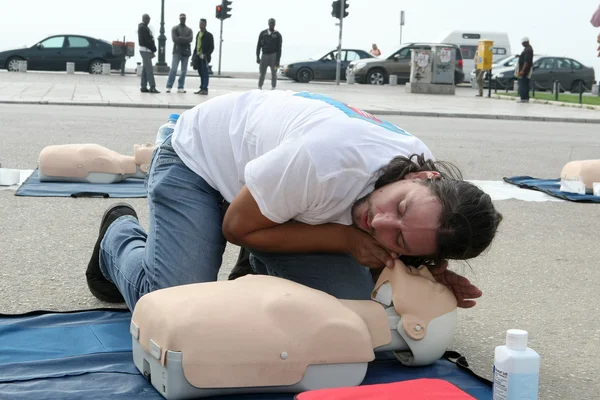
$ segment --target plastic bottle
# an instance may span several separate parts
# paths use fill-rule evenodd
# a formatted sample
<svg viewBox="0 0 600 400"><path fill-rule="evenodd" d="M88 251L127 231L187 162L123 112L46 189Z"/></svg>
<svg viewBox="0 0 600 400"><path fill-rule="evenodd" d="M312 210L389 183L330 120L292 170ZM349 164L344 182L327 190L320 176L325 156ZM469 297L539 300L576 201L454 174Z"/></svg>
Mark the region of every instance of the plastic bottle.
<svg viewBox="0 0 600 400"><path fill-rule="evenodd" d="M173 132L175 128L176 123L180 115L178 114L171 114L167 122L158 129L158 131L155 142L155 146L158 146L164 142Z"/></svg>
<svg viewBox="0 0 600 400"><path fill-rule="evenodd" d="M493 381L493 400L538 400L538 395L540 362L540 358L539 354L527 346L528 338L528 332L523 330L513 329L509 329L506 335L506 345L496 347L495 351Z"/></svg>

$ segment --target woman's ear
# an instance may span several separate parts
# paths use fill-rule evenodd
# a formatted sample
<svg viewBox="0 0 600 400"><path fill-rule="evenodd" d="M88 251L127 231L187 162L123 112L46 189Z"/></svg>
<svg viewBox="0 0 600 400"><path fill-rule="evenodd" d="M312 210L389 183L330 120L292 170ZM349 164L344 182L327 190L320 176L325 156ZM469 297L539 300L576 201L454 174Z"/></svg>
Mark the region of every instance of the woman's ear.
<svg viewBox="0 0 600 400"><path fill-rule="evenodd" d="M404 179L415 180L415 179L422 180L435 179L439 179L440 177L440 173L436 171L421 171L419 172L414 172L407 174L404 178Z"/></svg>

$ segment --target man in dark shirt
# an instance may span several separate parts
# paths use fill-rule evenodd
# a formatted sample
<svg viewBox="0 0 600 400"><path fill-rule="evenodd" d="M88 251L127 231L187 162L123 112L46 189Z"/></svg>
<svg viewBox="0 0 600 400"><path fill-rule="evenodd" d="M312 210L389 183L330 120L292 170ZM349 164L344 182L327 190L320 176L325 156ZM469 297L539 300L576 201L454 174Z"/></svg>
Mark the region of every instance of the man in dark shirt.
<svg viewBox="0 0 600 400"><path fill-rule="evenodd" d="M519 58L517 77L519 80L519 86L518 84L520 99L518 102L523 103L529 102L530 79L533 68L533 58L534 52L529 42L529 38L526 37L522 39L522 44L524 48Z"/></svg>
<svg viewBox="0 0 600 400"><path fill-rule="evenodd" d="M275 30L275 19L271 18L268 22L270 28L260 32L256 50L257 62L260 66L260 75L258 85L261 90L265 79L267 67L270 67L271 73L272 89L276 89L277 77L277 68L279 67L282 50L282 37L280 33ZM262 50L262 59L261 56L261 48Z"/></svg>
<svg viewBox="0 0 600 400"><path fill-rule="evenodd" d="M196 36L196 42L192 59L193 68L197 70L201 79L200 82L200 89L194 94L208 95L209 75L209 65L211 61L211 57L214 50L214 38L212 34L206 30L207 20L202 18L199 25L200 29Z"/></svg>
<svg viewBox="0 0 600 400"><path fill-rule="evenodd" d="M156 88L155 80L153 71L152 60L155 56L157 50L151 30L149 28L150 17L147 13L142 16L142 21L138 26L138 38L139 50L143 63L143 67L141 79L141 92L146 93L160 93ZM148 89L147 85L150 85L150 89Z"/></svg>

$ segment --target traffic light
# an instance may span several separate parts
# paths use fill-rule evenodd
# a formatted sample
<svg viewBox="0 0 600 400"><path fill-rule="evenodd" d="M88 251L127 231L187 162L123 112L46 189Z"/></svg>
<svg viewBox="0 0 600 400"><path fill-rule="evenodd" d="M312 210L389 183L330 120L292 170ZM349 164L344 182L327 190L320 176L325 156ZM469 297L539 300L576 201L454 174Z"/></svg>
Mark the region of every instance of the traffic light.
<svg viewBox="0 0 600 400"><path fill-rule="evenodd" d="M331 15L336 18L341 19L340 16L340 12L341 0L336 0L332 2L332 11ZM348 17L349 13L350 12L346 11L349 7L348 0L344 1L344 13L343 18Z"/></svg>
<svg viewBox="0 0 600 400"><path fill-rule="evenodd" d="M230 13L232 10L231 6L232 2L233 1L226 0L222 0L221 4L216 6L216 18L222 20L224 20L232 17Z"/></svg>
<svg viewBox="0 0 600 400"><path fill-rule="evenodd" d="M226 19L231 18L231 13L232 9L231 7L232 1L228 0L224 0L222 1L223 13L223 19Z"/></svg>

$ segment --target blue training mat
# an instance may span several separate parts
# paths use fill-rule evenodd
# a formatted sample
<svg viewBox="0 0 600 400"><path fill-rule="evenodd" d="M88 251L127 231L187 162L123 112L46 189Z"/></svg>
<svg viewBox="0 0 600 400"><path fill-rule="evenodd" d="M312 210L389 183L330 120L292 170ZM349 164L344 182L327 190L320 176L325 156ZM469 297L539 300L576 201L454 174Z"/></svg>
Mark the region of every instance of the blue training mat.
<svg viewBox="0 0 600 400"><path fill-rule="evenodd" d="M560 190L560 179L539 179L528 176L517 176L508 178L506 177L503 178L505 182L515 185L521 188L535 190L543 192L551 196L565 200L576 202L600 203L600 196L595 196L591 194L582 195L573 193L564 192Z"/></svg>
<svg viewBox="0 0 600 400"><path fill-rule="evenodd" d="M126 310L115 310L100 309L65 313L37 312L17 316L7 315L0 316L0 341L2 348L0 355L0 397L14 399L97 399L126 400L146 399L159 400L164 399L139 372L133 363L131 337L129 331L131 313ZM477 399L492 399L492 390L488 380L475 376L469 369L442 358L432 366L417 368L404 367L397 361L389 360L372 362L363 384L387 383L420 378L438 378L450 382ZM293 400L293 394L215 396L211 399L234 400Z"/></svg>
<svg viewBox="0 0 600 400"><path fill-rule="evenodd" d="M38 175L38 168L32 174L17 190L15 196L48 197L86 197L119 198L142 198L147 197L147 193L144 180L130 178L118 183L104 184L77 183L69 182L40 182Z"/></svg>

